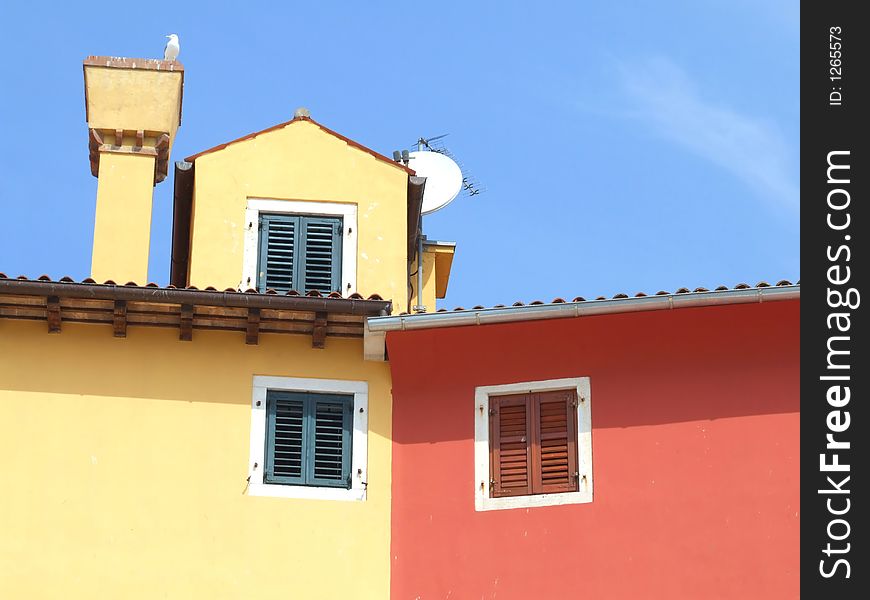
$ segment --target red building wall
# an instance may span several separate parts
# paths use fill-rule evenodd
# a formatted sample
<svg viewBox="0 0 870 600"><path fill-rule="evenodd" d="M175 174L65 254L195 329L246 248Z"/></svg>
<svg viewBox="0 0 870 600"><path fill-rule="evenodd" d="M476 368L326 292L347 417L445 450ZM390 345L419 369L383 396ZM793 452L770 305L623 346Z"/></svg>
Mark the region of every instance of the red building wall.
<svg viewBox="0 0 870 600"><path fill-rule="evenodd" d="M789 301L390 333L387 339L393 377L392 599L510 599L797 598L799 594L799 301ZM474 512L474 388L478 386L580 376L591 377L594 500L589 504Z"/></svg>

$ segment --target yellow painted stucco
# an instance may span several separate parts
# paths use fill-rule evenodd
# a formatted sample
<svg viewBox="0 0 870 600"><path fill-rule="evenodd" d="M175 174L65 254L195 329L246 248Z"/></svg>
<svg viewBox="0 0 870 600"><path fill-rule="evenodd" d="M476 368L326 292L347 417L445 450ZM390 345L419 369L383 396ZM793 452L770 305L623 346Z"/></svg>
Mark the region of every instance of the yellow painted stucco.
<svg viewBox="0 0 870 600"><path fill-rule="evenodd" d="M183 81L183 71L158 70L153 66L160 61L144 59L126 59L133 64L139 63L139 68L124 68L84 64L85 91L88 127L104 131L124 130L128 132L142 130L151 134L168 133L173 142L180 122Z"/></svg>
<svg viewBox="0 0 870 600"><path fill-rule="evenodd" d="M436 294L435 253L423 250L423 277L422 304L426 309L427 313L436 311ZM417 270L417 262L416 259L412 262L411 271L412 275L411 280L411 305L412 309L419 304L417 292L418 279L416 274Z"/></svg>
<svg viewBox="0 0 870 600"><path fill-rule="evenodd" d="M356 204L358 212L357 291L367 297L373 293L393 301L396 310L407 305L407 197L408 173L391 162L381 160L329 133L308 120L296 120L286 125L195 158L195 180L190 269L190 284L198 287L213 286L220 289L248 286L242 280L246 205L249 199L267 199L347 203Z"/></svg>
<svg viewBox="0 0 870 600"><path fill-rule="evenodd" d="M100 160L91 272L91 277L98 282L109 280L122 284L132 281L140 285L147 283L155 156L142 154L102 152Z"/></svg>
<svg viewBox="0 0 870 600"><path fill-rule="evenodd" d="M46 321L0 320L0 452L6 484L0 498L0 598L219 598L382 599L390 597L391 384L388 364L364 359L363 340L327 337L325 349L314 349L309 335L261 334L257 345L246 345L243 333L195 330L191 342L179 341L179 329L129 326L126 338L114 338L111 325L63 322L61 334L48 334ZM242 286L246 206L249 199L330 202L357 205L356 290L365 296L378 294L404 311L408 301L407 171L360 148L306 120L299 120L196 158L189 272L191 286L223 288ZM254 375L359 381L368 383L367 488L365 501L309 500L248 495L246 482L251 466L251 404ZM152 152L105 146L100 150L92 276L99 281L146 283L155 159ZM146 151L161 131L175 135L181 103L181 73L85 67L89 125L107 135L123 128L123 144L132 144L136 130L144 130ZM434 275L425 288L434 308Z"/></svg>
<svg viewBox="0 0 870 600"><path fill-rule="evenodd" d="M451 246L424 245L423 256L423 283L422 300L427 312L433 312L438 309L437 300L445 298L455 248ZM416 258L411 264L411 304L412 308L418 304L416 288L418 279L415 274L417 270Z"/></svg>
<svg viewBox="0 0 870 600"><path fill-rule="evenodd" d="M98 184L91 277L99 282L111 280L121 283L132 281L142 285L147 282L152 201L157 151L155 145L160 134L169 134L170 147L180 122L183 75L182 71L171 71L160 61L141 59L113 59L106 57L98 57L84 61L86 113L89 128L95 130L103 143L90 158L98 163ZM137 131L142 133L141 147L135 146ZM115 133L120 132L120 144Z"/></svg>
<svg viewBox="0 0 870 600"><path fill-rule="evenodd" d="M131 327L125 339L112 337L111 325L64 323L62 334L46 334L46 323L2 320L0 324L0 446L4 483L0 501L0 597L33 600L63 598L221 598L382 599L389 597L391 411L389 365L362 361L362 341L328 338L326 350L312 349L309 336L264 334L256 346L245 345L243 333L195 331L193 342L180 342L177 329ZM245 493L249 451L253 375L362 380L369 384L368 498L361 502L252 497Z"/></svg>

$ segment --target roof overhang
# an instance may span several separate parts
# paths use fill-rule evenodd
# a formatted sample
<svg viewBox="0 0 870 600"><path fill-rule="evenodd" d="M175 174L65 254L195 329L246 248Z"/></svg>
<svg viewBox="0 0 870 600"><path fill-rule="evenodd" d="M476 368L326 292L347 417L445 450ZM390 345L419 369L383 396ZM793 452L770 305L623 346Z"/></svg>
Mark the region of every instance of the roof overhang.
<svg viewBox="0 0 870 600"><path fill-rule="evenodd" d="M371 317L366 320L364 345L366 360L385 360L385 340L387 332L496 324L550 319L569 318L621 313L640 312L792 300L800 299L800 284L678 293L572 302L565 302L493 308L485 308L392 316Z"/></svg>
<svg viewBox="0 0 870 600"><path fill-rule="evenodd" d="M445 299L453 260L455 255L456 243L443 241L425 240L423 244L424 248L424 252L428 252L434 254L435 264L435 294L437 299Z"/></svg>
<svg viewBox="0 0 870 600"><path fill-rule="evenodd" d="M127 325L141 325L176 328L182 340L191 341L193 330L219 330L244 332L247 344L257 344L260 333L311 334L313 347L323 348L327 336L363 338L365 317L389 314L392 302L373 298L308 295L304 296L268 293L166 288L153 285L146 286L86 283L75 283L70 280L54 281L48 280L10 279L0 276L0 318L38 320L47 321L49 333L60 333L63 322L99 323L112 325L115 337L126 337Z"/></svg>

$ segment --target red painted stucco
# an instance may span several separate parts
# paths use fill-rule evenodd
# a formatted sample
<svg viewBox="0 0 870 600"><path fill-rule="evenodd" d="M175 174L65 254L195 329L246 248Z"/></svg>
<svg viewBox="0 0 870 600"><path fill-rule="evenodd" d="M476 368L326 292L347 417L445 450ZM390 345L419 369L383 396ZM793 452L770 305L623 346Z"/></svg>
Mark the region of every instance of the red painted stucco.
<svg viewBox="0 0 870 600"><path fill-rule="evenodd" d="M792 301L391 333L386 337L393 377L392 599L630 599L797 598L799 581L799 301ZM473 481L474 390L476 386L580 376L590 376L592 396L594 501L590 504L475 512Z"/></svg>

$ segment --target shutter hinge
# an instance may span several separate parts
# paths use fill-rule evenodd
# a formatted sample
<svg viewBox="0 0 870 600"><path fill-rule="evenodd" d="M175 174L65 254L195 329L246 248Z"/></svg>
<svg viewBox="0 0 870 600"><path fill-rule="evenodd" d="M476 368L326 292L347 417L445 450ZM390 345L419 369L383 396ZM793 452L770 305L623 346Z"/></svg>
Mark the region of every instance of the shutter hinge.
<svg viewBox="0 0 870 600"><path fill-rule="evenodd" d="M573 477L573 478L576 483L579 479L579 472L574 472Z"/></svg>
<svg viewBox="0 0 870 600"><path fill-rule="evenodd" d="M496 482L494 479L490 479L489 485L490 489L491 490L495 488Z"/></svg>
<svg viewBox="0 0 870 600"><path fill-rule="evenodd" d="M489 414L490 416L494 416L496 413L496 409L494 408L490 408L489 410Z"/></svg>
<svg viewBox="0 0 870 600"><path fill-rule="evenodd" d="M576 398L572 398L571 402L571 406L572 408L576 408L578 404L577 400Z"/></svg>

